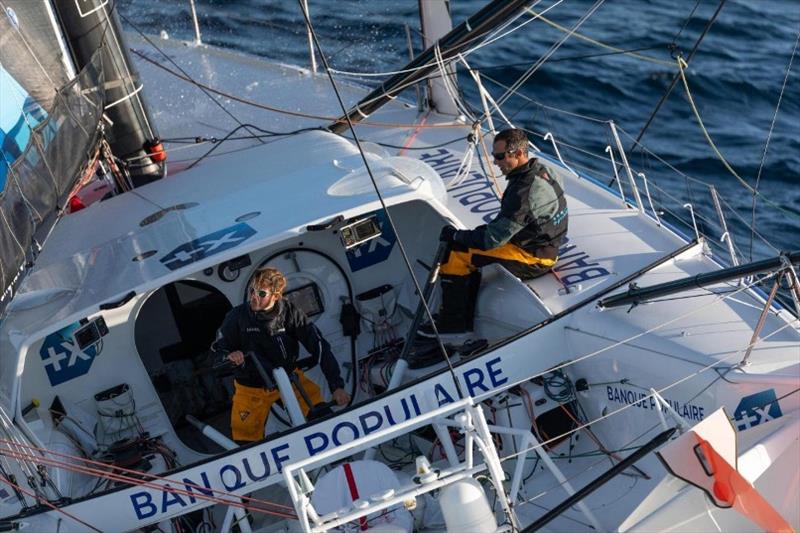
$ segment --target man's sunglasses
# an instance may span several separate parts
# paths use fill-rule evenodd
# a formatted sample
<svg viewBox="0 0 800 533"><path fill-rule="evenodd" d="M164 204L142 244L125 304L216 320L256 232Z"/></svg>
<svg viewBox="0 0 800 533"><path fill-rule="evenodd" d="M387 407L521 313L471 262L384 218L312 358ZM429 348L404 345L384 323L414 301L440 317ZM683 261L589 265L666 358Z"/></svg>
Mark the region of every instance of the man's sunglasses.
<svg viewBox="0 0 800 533"><path fill-rule="evenodd" d="M259 298L265 298L269 293L268 291L261 289L263 290L257 290L251 287L249 290L250 295L257 294Z"/></svg>
<svg viewBox="0 0 800 533"><path fill-rule="evenodd" d="M503 152L497 153L492 153L493 156L495 160L500 161L504 160L507 154L510 154L516 152L516 150L508 150Z"/></svg>

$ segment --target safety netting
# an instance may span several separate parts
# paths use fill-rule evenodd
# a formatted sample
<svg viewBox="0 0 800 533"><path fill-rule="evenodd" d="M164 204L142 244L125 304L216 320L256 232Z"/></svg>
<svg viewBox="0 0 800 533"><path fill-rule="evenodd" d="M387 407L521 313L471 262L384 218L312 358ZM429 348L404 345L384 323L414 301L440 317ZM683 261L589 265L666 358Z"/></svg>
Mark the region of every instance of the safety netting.
<svg viewBox="0 0 800 533"><path fill-rule="evenodd" d="M78 73L71 72L65 49L57 34L46 2L31 2L27 0L0 0L0 128L0 279L2 286L0 314L13 297L15 290L59 216L70 194L96 151L104 101L102 67L99 53Z"/></svg>

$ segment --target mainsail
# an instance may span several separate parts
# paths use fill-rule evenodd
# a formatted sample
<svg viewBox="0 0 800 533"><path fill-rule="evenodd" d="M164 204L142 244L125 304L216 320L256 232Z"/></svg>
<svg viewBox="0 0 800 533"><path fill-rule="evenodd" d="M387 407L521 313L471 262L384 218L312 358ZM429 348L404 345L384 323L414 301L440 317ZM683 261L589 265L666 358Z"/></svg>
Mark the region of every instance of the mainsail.
<svg viewBox="0 0 800 533"><path fill-rule="evenodd" d="M59 34L48 2L24 0L1 0L0 5L0 112L0 255L0 280L2 284L0 311L7 305L28 263L34 259L40 245L51 229L86 165L90 161L99 137L99 125L103 110L102 73L98 54L76 75Z"/></svg>

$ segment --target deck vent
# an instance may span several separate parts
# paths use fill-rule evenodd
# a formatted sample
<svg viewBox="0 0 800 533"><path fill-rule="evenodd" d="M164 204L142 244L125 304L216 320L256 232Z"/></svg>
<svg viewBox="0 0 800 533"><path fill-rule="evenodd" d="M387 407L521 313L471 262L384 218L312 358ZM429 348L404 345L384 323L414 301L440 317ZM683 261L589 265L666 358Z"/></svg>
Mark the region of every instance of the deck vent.
<svg viewBox="0 0 800 533"><path fill-rule="evenodd" d="M140 227L144 227L157 221L164 217L168 213L174 211L179 211L189 209L200 205L196 202L188 202L174 205L160 210L146 217L139 223Z"/></svg>
<svg viewBox="0 0 800 533"><path fill-rule="evenodd" d="M254 211L242 215L236 218L235 221L238 222L243 222L254 218L260 215L262 213L259 211Z"/></svg>

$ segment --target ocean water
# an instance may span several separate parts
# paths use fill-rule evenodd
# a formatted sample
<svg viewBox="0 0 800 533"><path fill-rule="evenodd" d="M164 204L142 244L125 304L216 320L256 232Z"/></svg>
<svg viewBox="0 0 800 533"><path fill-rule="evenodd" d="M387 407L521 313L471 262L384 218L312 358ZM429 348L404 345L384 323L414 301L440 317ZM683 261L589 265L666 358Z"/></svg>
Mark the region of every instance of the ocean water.
<svg viewBox="0 0 800 533"><path fill-rule="evenodd" d="M545 62L504 106L511 119L533 132L532 141L552 154L552 147L540 137L550 131L559 141L562 155L580 169L599 177L611 175L610 163L600 157L611 140L608 119L619 125L632 166L646 173L656 202L666 218L689 236L692 232L686 202L692 203L703 231L718 238L722 233L707 187L714 184L722 198L723 211L740 254L746 258L772 257L779 250L800 250L800 49L794 60L765 154L765 145L800 27L800 3L796 0L727 0L686 70L692 96L712 139L735 172L763 195L754 202L754 196L724 167L701 132L680 81L649 127L639 148L632 144L677 73L672 53L682 52L687 57L720 3L712 0L607 0L577 29L579 34L622 50L635 50L647 59L633 57L572 36ZM331 65L341 71L380 72L396 70L408 61L405 25L418 29L417 0L309 0L312 21ZM305 26L296 0L196 0L204 42L290 63L309 65ZM538 19L467 57L471 66L482 70L486 87L497 97L539 59L566 33ZM140 27L154 34L163 29L175 38L192 38L188 0L129 0L118 3L122 13ZM534 7L553 22L571 29L595 4L588 0L543 0ZM450 9L456 25L486 4L485 0L452 0ZM458 76L465 97L476 109L480 105L468 74ZM414 47L419 53L421 40L414 34ZM751 233L751 225L769 244Z"/></svg>

